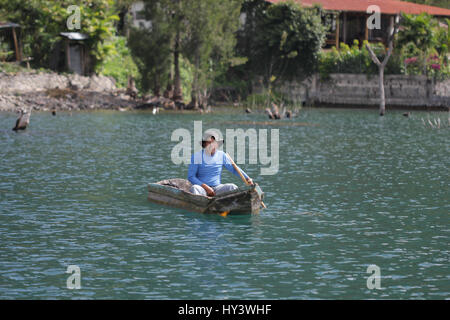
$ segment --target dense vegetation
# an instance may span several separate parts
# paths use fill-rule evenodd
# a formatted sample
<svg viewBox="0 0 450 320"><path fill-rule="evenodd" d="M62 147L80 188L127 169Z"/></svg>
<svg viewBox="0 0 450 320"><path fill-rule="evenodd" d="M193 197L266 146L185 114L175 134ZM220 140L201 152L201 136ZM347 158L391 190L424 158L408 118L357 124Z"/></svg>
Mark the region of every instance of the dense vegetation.
<svg viewBox="0 0 450 320"><path fill-rule="evenodd" d="M58 1L48 0L0 0L0 20L12 21L21 25L22 34L21 36L23 47L24 55L34 57L32 62L36 67L49 66L53 51L57 42L61 40L60 33L70 31L67 27L67 20L73 13L66 9L74 3L70 0L62 0ZM81 29L76 31L86 34L89 38L85 42L92 57L94 70L108 55L113 47L105 42L115 34L115 26L114 22L119 19L115 12L114 0L85 0L78 2L81 21L80 25Z"/></svg>
<svg viewBox="0 0 450 320"><path fill-rule="evenodd" d="M238 52L248 60L244 67L245 71L252 75L261 77L266 86L278 80L288 80L305 78L315 72L317 67L321 48L326 35L326 28L321 21L321 12L319 8L303 8L298 3L290 2L281 3L276 5L269 5L263 1L246 1L243 10L247 18L245 26L241 29L238 47Z"/></svg>
<svg viewBox="0 0 450 320"><path fill-rule="evenodd" d="M144 90L152 89L153 93L160 94L162 89L166 88L175 99L190 97L195 104L204 104L210 89L215 78L227 70L234 61L235 33L238 27L241 4L241 0L222 1L218 0L197 0L183 1L161 0L146 0L144 14L147 21L152 21L150 28L130 28L130 46L142 76L141 85ZM189 87L191 92L183 92L183 89L180 66L185 65L184 71L191 70L189 85L184 84L184 88Z"/></svg>
<svg viewBox="0 0 450 320"><path fill-rule="evenodd" d="M261 84L271 98L277 95L273 89L280 83L291 80L301 80L317 72L325 79L332 73L355 73L376 74L377 70L363 44L356 41L351 45L342 44L340 49L321 50L328 26L325 14L319 7L304 8L294 1L271 4L263 0L144 0L145 6L142 16L152 24L147 28L134 28L127 13L133 0L84 0L78 2L81 16L81 30L68 30L66 22L71 14L67 9L74 1L28 0L0 0L0 21L12 21L22 25L20 36L23 45L24 55L33 57L32 65L36 68L49 67L53 52L62 32L77 31L88 35L87 46L93 63L90 71L112 76L116 79L119 86L126 86L129 76L135 78L142 94L150 92L156 95L165 95L176 100L191 101L195 107L206 104L212 89L225 87L234 89L235 94L233 98L249 96L255 83ZM430 16L423 14L418 16L403 15L402 29L396 40L394 53L386 68L386 74L424 74L431 77L450 77L450 68L448 59L450 40L448 29L439 27L438 22ZM0 43L0 62L13 55L12 49L5 43ZM417 0L413 2L449 7L448 1L432 0ZM383 56L386 49L382 44L372 44L377 55Z"/></svg>
<svg viewBox="0 0 450 320"><path fill-rule="evenodd" d="M116 85L123 88L127 86L129 77L136 79L140 79L140 73L132 57L131 52L127 45L127 41L125 37L121 36L115 36L105 42L107 45L112 47L108 55L100 63L97 68L98 73L112 77L116 80Z"/></svg>
<svg viewBox="0 0 450 320"><path fill-rule="evenodd" d="M450 35L447 28L439 27L437 20L426 14L419 15L402 15L402 29L399 33L396 40L394 53L388 63L386 69L386 74L397 74L426 75L432 77L442 78L450 76L450 66L448 57L450 44ZM376 74L378 69L372 62L368 52L364 45L360 46L356 40L352 47L342 43L339 51L334 48L330 51L322 53L319 65L319 71L322 78L327 78L330 73L355 73ZM373 45L377 56L382 57L385 53L386 48L382 45ZM446 20L448 24L450 20Z"/></svg>

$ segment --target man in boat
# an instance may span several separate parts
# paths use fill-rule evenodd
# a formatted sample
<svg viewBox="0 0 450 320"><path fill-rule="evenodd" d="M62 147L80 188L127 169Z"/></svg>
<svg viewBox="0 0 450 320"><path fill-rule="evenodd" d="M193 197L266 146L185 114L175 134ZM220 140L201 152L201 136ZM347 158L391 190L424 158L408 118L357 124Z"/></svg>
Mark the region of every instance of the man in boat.
<svg viewBox="0 0 450 320"><path fill-rule="evenodd" d="M217 140L216 138L217 134L211 130L207 130L204 134L201 144L203 149L200 151L192 155L188 171L188 179L192 184L190 192L197 195L212 196L235 190L238 188L235 184L230 183L224 184L221 183L221 175L223 167L238 177L240 177L239 173L236 171L226 153L217 149L223 144L223 140ZM253 184L252 180L243 170L238 167L241 172L249 184Z"/></svg>

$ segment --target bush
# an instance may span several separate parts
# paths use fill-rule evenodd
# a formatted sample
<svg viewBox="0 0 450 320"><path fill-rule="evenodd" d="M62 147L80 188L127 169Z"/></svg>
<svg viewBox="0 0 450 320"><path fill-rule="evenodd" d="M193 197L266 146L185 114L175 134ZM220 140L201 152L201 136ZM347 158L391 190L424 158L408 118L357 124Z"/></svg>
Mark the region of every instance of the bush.
<svg viewBox="0 0 450 320"><path fill-rule="evenodd" d="M332 51L322 51L319 62L319 73L322 79L328 79L331 73L344 73L365 74L370 75L378 73L378 69L371 59L368 51L365 47L366 42L364 42L360 49L358 40L355 40L351 47L342 42L340 49L332 48ZM385 51L383 44L372 44L372 47L377 55L381 60L384 55ZM386 71L395 73L396 71L400 72L401 66L397 67L388 65ZM390 58L394 61L398 61L398 59L394 59Z"/></svg>
<svg viewBox="0 0 450 320"><path fill-rule="evenodd" d="M321 79L329 79L329 75L333 73L348 73L374 75L378 73L378 68L370 57L369 53L365 46L365 42L360 49L356 39L352 47L341 43L341 47L338 51L335 47L330 51L322 52L319 63L319 72ZM385 74L402 74L421 75L423 74L438 77L443 77L448 71L448 64L445 56L440 56L436 50L432 51L428 58L424 58L424 52L416 47L414 43L409 43L399 50L395 50L389 60L385 70ZM386 53L386 49L382 43L371 44L378 58L382 61Z"/></svg>
<svg viewBox="0 0 450 320"><path fill-rule="evenodd" d="M47 0L0 0L0 17L5 20L21 24L22 40L25 55L34 57L32 64L38 67L49 67L53 50L60 39L59 33L71 31L67 29L67 20L73 13L68 12L67 8L75 2L68 0L53 1ZM114 22L119 19L115 13L114 0L90 0L88 1L80 1L79 8L80 10L81 30L75 30L88 35L86 42L90 54L93 58L93 66L94 72L98 65L108 54L111 47L105 43L115 32Z"/></svg>
<svg viewBox="0 0 450 320"><path fill-rule="evenodd" d="M116 81L116 86L122 88L127 86L129 76L133 77L139 85L139 74L138 69L131 56L131 52L127 46L126 39L125 37L114 37L108 42L113 48L111 53L100 65L98 69L100 73L104 75L113 77Z"/></svg>
<svg viewBox="0 0 450 320"><path fill-rule="evenodd" d="M435 78L448 78L450 71L448 61L448 50L450 43L450 34L447 27L440 27L438 20L427 14L415 15L411 15L403 14L403 28L398 37L397 46L401 48L401 52L404 66L403 70L405 74L424 75ZM447 26L450 24L450 20L446 19Z"/></svg>
<svg viewBox="0 0 450 320"><path fill-rule="evenodd" d="M272 102L278 105L301 107L297 101L293 101L289 100L286 96L279 92L275 89L273 90L269 90L265 89L260 93L254 93L247 96L244 102L244 106L254 109L263 108L261 109L267 108L271 108L271 102Z"/></svg>
<svg viewBox="0 0 450 320"><path fill-rule="evenodd" d="M249 21L246 25L244 32L248 33L242 37L240 46L244 48L242 53L248 60L248 71L254 75L263 77L264 85L268 87L271 76L276 76L276 81L297 80L306 78L317 71L316 69L319 56L326 34L326 27L322 22L320 9L316 7L312 8L305 8L293 1L275 3L267 7L264 3L255 3L256 7L249 6L247 14Z"/></svg>
<svg viewBox="0 0 450 320"><path fill-rule="evenodd" d="M192 86L194 79L194 67L184 56L180 55L180 71L181 85L183 97L184 102L189 100L191 96Z"/></svg>
<svg viewBox="0 0 450 320"><path fill-rule="evenodd" d="M3 42L2 43L0 38L0 61L3 62L7 61L12 55L13 57L14 52L7 43Z"/></svg>

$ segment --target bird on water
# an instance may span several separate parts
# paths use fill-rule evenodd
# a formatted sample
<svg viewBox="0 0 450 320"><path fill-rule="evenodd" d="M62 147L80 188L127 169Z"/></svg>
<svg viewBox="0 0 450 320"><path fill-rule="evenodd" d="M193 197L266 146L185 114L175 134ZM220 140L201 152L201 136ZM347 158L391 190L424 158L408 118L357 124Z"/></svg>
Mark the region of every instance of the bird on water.
<svg viewBox="0 0 450 320"><path fill-rule="evenodd" d="M16 131L21 130L25 130L27 127L30 121L31 112L31 108L29 111L21 108L19 111L20 114L17 120L16 121L15 127L12 130Z"/></svg>

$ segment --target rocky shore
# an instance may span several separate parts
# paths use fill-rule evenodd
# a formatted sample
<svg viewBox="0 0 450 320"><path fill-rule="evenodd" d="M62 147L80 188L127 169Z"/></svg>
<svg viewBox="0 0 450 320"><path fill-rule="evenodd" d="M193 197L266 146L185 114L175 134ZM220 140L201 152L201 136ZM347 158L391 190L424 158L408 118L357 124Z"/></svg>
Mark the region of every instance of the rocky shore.
<svg viewBox="0 0 450 320"><path fill-rule="evenodd" d="M74 74L63 74L31 72L22 72L15 74L0 73L0 111L14 111L23 108L27 109L31 108L36 111L46 111L110 109L129 108L134 108L138 102L133 100L122 91L117 89L113 79L103 76L99 76L85 77Z"/></svg>
<svg viewBox="0 0 450 320"><path fill-rule="evenodd" d="M100 109L111 110L158 109L167 109L174 110L187 108L183 103L160 97L151 97L137 98L135 93L131 93L124 89L120 89L116 87L114 79L104 76L96 76L86 77L75 74L62 74L34 71L36 72L21 72L13 74L0 72L0 111L14 111L31 108L35 111L63 111L96 110Z"/></svg>

